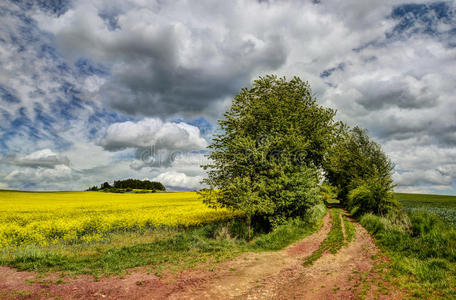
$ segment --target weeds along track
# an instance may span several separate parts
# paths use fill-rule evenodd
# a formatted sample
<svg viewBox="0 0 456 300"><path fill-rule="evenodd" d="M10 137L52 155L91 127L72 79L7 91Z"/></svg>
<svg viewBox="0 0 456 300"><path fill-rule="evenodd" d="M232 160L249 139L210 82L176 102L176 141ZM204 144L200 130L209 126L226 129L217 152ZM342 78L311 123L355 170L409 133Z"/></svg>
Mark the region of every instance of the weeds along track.
<svg viewBox="0 0 456 300"><path fill-rule="evenodd" d="M355 227L352 221L348 218L347 214L343 214L343 221L345 234L345 238L346 244L348 244L353 241L356 237L356 232Z"/></svg>
<svg viewBox="0 0 456 300"><path fill-rule="evenodd" d="M330 211L332 222L332 226L327 236L320 245L320 247L315 251L310 256L306 258L303 264L305 266L311 265L315 261L319 259L324 253L328 251L332 254L336 254L340 250L344 243L345 235L343 227L343 223L341 217L341 209L331 209Z"/></svg>

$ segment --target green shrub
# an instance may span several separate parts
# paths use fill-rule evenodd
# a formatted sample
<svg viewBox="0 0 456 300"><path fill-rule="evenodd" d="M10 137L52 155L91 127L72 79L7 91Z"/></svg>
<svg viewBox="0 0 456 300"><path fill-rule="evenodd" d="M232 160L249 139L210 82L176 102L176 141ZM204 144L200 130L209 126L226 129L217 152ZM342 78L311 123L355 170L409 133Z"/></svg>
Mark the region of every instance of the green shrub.
<svg viewBox="0 0 456 300"><path fill-rule="evenodd" d="M303 218L308 222L306 223L315 224L321 220L327 212L327 209L325 205L323 204L319 204L315 205L306 211L306 213Z"/></svg>
<svg viewBox="0 0 456 300"><path fill-rule="evenodd" d="M411 228L413 236L421 236L429 233L433 231L443 230L445 229L445 225L441 219L436 215L432 214L422 211L417 211L410 213Z"/></svg>
<svg viewBox="0 0 456 300"><path fill-rule="evenodd" d="M362 185L350 191L348 195L348 200L346 205L350 208L350 210L355 217L361 214L368 213L373 213L375 204L374 199L371 194L370 188L366 185Z"/></svg>
<svg viewBox="0 0 456 300"><path fill-rule="evenodd" d="M400 205L398 201L394 199L388 179L386 183L384 178L377 176L373 176L363 180L358 180L353 183L354 188L349 191L346 204L349 209L354 212L355 217L368 213L373 213L379 215L385 215L392 212L398 212L400 209Z"/></svg>
<svg viewBox="0 0 456 300"><path fill-rule="evenodd" d="M369 213L364 215L360 218L360 222L369 232L374 234L379 233L384 231L385 227L381 217Z"/></svg>
<svg viewBox="0 0 456 300"><path fill-rule="evenodd" d="M228 228L229 226L229 230L232 236L242 239L247 239L248 237L248 227L245 222L244 220L236 219L230 222Z"/></svg>
<svg viewBox="0 0 456 300"><path fill-rule="evenodd" d="M322 195L323 201L327 202L332 200L337 199L337 193L338 195L337 188L329 184L325 183L323 183L320 187L320 194Z"/></svg>

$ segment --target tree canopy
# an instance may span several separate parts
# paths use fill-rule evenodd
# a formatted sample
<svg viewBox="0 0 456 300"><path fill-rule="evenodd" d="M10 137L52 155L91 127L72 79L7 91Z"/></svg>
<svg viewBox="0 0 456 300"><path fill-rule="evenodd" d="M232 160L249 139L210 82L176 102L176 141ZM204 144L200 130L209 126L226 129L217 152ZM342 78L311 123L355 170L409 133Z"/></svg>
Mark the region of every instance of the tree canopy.
<svg viewBox="0 0 456 300"><path fill-rule="evenodd" d="M162 183L153 181L146 180L130 179L126 179L124 180L120 180L114 181L112 187L107 181L100 185L100 188L94 186L88 189L88 191L96 191L100 190L109 191L114 191L121 192L126 189L130 190L132 189L136 189L156 191L165 191L166 189Z"/></svg>
<svg viewBox="0 0 456 300"><path fill-rule="evenodd" d="M127 179L125 180L120 180L114 181L113 187L116 188L124 189L128 188L133 189L156 190L164 191L166 189L162 183L153 181L145 180L131 179Z"/></svg>
<svg viewBox="0 0 456 300"><path fill-rule="evenodd" d="M368 212L382 214L399 207L399 203L394 201L392 193L394 185L393 186L392 171L394 166L378 144L370 139L366 130L356 127L349 129L347 125L342 124L338 129L336 136L335 142L329 149L325 168L327 180L338 189L338 198L344 203L346 207L353 210L357 214Z"/></svg>
<svg viewBox="0 0 456 300"><path fill-rule="evenodd" d="M209 156L211 163L202 167L207 170L208 176L204 181L210 188L202 193L205 202L212 206L220 206L243 210L248 218L259 215L267 217L273 225L282 223L290 218L302 215L308 208L321 201L319 192L318 183L321 178L318 168L323 166L324 158L333 136L335 111L318 105L316 99L312 94L309 84L296 77L289 81L270 75L256 80L250 89L244 88L234 99L231 107L224 115L224 119L219 121L222 133L215 136L210 147L211 152Z"/></svg>

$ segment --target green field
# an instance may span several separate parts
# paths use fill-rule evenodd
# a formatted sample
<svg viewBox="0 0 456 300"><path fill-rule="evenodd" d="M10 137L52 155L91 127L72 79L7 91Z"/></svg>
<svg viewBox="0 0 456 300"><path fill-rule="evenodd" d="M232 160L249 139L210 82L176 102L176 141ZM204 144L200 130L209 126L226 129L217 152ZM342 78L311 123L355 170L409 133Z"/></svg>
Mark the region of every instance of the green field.
<svg viewBox="0 0 456 300"><path fill-rule="evenodd" d="M456 228L456 196L439 195L421 194L414 194L396 193L395 197L403 206L404 210L411 212L418 211L425 211L436 214L446 221L450 223Z"/></svg>

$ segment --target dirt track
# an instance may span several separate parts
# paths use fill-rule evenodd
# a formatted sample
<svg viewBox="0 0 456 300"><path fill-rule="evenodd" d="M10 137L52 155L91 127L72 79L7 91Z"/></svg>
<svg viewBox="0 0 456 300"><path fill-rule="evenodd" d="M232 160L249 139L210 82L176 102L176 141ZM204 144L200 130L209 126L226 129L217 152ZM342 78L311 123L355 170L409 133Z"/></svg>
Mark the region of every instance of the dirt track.
<svg viewBox="0 0 456 300"><path fill-rule="evenodd" d="M102 278L95 282L91 276L81 276L75 279L65 278L61 284L55 284L58 275L51 275L37 282L34 272L21 272L5 267L0 267L0 298L13 299L44 299L57 297L61 299L229 299L352 299L359 295L369 299L400 299L401 295L383 282L376 269L379 260L373 257L379 252L371 237L361 225L354 223L356 230L356 239L335 254L326 253L311 265L306 267L302 265L304 259L316 250L329 232L331 225L330 217L327 213L322 227L319 231L281 251L256 253L246 253L234 259L218 264L213 271L201 270L187 270L172 278L159 278L152 274L146 274L142 268L134 270L122 278L116 277Z"/></svg>

